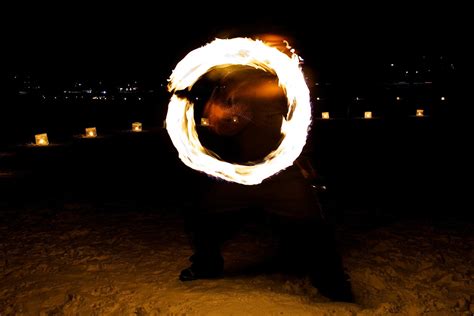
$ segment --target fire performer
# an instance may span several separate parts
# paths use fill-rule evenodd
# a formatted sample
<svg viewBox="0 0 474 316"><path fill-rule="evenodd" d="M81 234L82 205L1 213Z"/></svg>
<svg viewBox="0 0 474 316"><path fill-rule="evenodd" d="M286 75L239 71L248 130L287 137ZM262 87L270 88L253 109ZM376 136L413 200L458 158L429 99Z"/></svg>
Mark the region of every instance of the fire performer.
<svg viewBox="0 0 474 316"><path fill-rule="evenodd" d="M276 261L280 267L300 271L304 270L310 277L312 284L325 296L336 301L352 301L352 294L348 277L344 272L341 258L338 253L333 229L323 217L318 197L311 185L315 172L310 166L308 158L302 153L292 165L253 186L212 177L205 177L200 185L198 207L187 212L186 226L192 237L194 253L190 258L191 265L182 271L179 277L181 281L221 277L224 271L224 262L220 247L242 224L264 218L266 223L270 224L279 240ZM193 87L178 97L195 100L194 121L202 123L197 132L200 143L216 158L237 165L253 165L263 161L281 145L284 137L281 127L288 113L288 99L275 74L251 67L239 65L227 65L213 68L200 78Z"/></svg>

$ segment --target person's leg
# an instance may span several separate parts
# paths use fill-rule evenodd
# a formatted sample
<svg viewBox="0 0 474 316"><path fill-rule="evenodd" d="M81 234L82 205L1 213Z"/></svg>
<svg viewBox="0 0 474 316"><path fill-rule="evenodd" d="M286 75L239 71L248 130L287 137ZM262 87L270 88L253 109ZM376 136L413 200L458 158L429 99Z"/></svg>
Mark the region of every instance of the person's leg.
<svg viewBox="0 0 474 316"><path fill-rule="evenodd" d="M286 272L296 273L301 276L308 275L313 286L317 288L320 293L332 300L349 302L353 301L352 291L348 275L344 271L342 259L338 251L333 228L329 224L317 219L297 219L289 217L275 216L272 221L272 225L275 230L278 237L278 249L277 258L280 269Z"/></svg>
<svg viewBox="0 0 474 316"><path fill-rule="evenodd" d="M342 258L339 253L335 235L335 231L332 225L324 221L307 221L304 226L308 226L302 229L308 232L307 236L302 236L304 240L308 240L308 252L309 274L312 283L319 291L323 295L333 300L350 302L354 301L349 277L344 270Z"/></svg>
<svg viewBox="0 0 474 316"><path fill-rule="evenodd" d="M181 271L180 278L181 281L188 281L203 278L211 278L220 276L223 271L224 261L220 251L220 246L223 241L222 230L225 229L222 219L223 214L202 214L198 213L190 216L188 219L187 227L190 233L194 249L194 253L190 258L191 266Z"/></svg>
<svg viewBox="0 0 474 316"><path fill-rule="evenodd" d="M272 216L274 227L279 238L279 248L278 259L284 268L309 274L312 284L324 295L333 300L344 301L352 301L352 292L348 278L344 271L341 257L338 250L333 227L324 219L317 194L312 189L309 183L293 170L288 170L278 178L268 182L265 190L269 191L264 195L270 197L265 200L265 207Z"/></svg>
<svg viewBox="0 0 474 316"><path fill-rule="evenodd" d="M191 237L191 240L194 252L190 259L192 263L190 267L182 271L180 275L180 280L185 281L193 280L201 278L212 278L222 275L224 265L224 261L221 252L221 247L223 242L231 238L234 232L238 229L245 218L245 214L244 210L248 207L250 197L249 194L249 187L227 182L216 182L205 191L201 197L197 208L188 212L186 223L186 229Z"/></svg>

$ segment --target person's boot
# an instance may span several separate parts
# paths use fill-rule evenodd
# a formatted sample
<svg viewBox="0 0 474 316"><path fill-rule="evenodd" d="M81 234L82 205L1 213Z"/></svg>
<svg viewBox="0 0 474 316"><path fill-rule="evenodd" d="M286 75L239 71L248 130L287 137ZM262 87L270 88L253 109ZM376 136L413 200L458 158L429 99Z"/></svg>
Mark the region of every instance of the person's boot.
<svg viewBox="0 0 474 316"><path fill-rule="evenodd" d="M317 288L319 293L333 301L346 302L353 303L354 299L350 281L350 277L345 273L341 274L337 274L321 276L312 278L312 282L313 286Z"/></svg>
<svg viewBox="0 0 474 316"><path fill-rule="evenodd" d="M191 266L181 271L179 278L182 281L191 281L199 279L208 279L217 278L223 275L223 265L224 263L222 257L218 256L212 259L199 257L199 256L194 255L189 259L192 263Z"/></svg>

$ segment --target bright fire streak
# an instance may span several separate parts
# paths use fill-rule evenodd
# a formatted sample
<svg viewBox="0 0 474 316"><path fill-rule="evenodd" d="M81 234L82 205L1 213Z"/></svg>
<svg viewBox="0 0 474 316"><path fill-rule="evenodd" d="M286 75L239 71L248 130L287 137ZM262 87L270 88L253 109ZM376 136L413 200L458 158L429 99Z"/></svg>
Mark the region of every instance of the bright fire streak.
<svg viewBox="0 0 474 316"><path fill-rule="evenodd" d="M309 90L304 79L303 73L300 67L300 58L294 53L290 57L277 49L267 45L262 41L245 38L235 38L231 39L218 39L200 48L193 50L179 62L169 78L168 91L173 92L191 88L201 77L214 67L220 66L241 65L251 66L276 75L279 80L279 84L285 92L288 102L288 112L282 123L281 130L283 137L279 147L267 155L262 161L252 165L233 164L219 159L217 155L202 146L197 135L194 118L194 104L186 99L173 95L169 103L166 121L166 128L182 162L191 168L228 181L248 185L258 184L267 178L292 165L301 152L306 142L307 135L311 120L311 110Z"/></svg>

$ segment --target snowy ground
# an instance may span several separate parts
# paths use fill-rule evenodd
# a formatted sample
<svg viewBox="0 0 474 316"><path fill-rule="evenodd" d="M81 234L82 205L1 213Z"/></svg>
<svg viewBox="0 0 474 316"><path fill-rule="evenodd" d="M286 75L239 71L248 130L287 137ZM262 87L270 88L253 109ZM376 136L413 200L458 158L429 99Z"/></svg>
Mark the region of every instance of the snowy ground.
<svg viewBox="0 0 474 316"><path fill-rule="evenodd" d="M462 187L455 176L466 174L460 163L452 163L442 174L433 172L434 168L419 168L410 157L424 157L437 168L449 155L440 156L438 138L433 138L432 147L413 142L405 158L404 143L387 142L386 147L367 145L361 150L367 135L378 134L369 129L364 137L347 139L334 137L319 145L321 153L331 153L321 163L333 193L326 196L325 209L336 224L338 239L347 271L351 278L357 304L331 302L322 296L303 278L265 269L264 263L274 246L265 226L249 225L223 248L226 265L224 278L183 283L178 280L179 271L188 266L191 249L182 223L181 210L193 203L194 174L178 160L167 135L162 131L135 134L124 133L96 139L75 139L69 143L43 148L19 146L0 154L0 315L326 315L474 315L474 224L462 201Z"/></svg>
<svg viewBox="0 0 474 316"><path fill-rule="evenodd" d="M106 203L99 206L85 203L65 203L60 207L46 208L2 209L0 217L0 315L262 315L470 315L474 314L473 242L474 225L457 222L445 222L395 221L370 227L351 224L338 224L338 235L347 270L351 277L357 304L352 304L328 301L309 285L306 279L280 273L266 273L250 267L260 264L271 247L268 236L255 226L247 227L225 246L226 274L222 279L196 281L184 283L177 279L180 270L188 265L187 259L191 252L178 211L171 208L140 207L125 203Z"/></svg>

